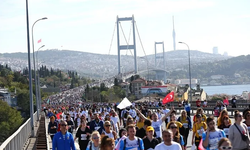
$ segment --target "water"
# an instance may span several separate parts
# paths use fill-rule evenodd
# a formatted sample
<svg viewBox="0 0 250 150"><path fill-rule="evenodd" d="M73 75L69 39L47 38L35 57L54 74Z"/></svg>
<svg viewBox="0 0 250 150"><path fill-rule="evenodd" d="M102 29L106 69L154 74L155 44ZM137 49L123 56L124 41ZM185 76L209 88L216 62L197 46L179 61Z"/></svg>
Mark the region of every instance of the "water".
<svg viewBox="0 0 250 150"><path fill-rule="evenodd" d="M246 91L250 92L250 85L226 85L224 86L201 86L208 95L221 94L236 95L242 95L242 92L245 91Z"/></svg>

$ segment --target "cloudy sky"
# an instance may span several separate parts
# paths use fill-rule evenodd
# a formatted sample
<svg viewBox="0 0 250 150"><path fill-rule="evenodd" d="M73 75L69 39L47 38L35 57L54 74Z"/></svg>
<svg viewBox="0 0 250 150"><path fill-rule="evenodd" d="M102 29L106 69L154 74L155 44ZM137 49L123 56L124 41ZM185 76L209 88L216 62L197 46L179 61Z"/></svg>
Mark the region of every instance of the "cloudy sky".
<svg viewBox="0 0 250 150"><path fill-rule="evenodd" d="M164 41L165 47L165 51L169 51L173 50L172 30L172 16L175 16L176 45L177 49L186 49L185 45L176 43L182 41L188 44L191 49L211 53L214 46L218 47L219 53L223 54L226 50L230 56L246 55L250 53L250 8L250 0L153 0L29 0L29 12L30 30L34 22L40 18L47 17L48 19L37 22L34 28L35 51L42 45L46 45L43 49L75 50L79 51L106 54L117 54L117 38L115 24L117 15L120 17L130 17L134 15L142 43L140 41L137 31L136 32L137 53L140 57L144 55L142 47L144 47L146 54L154 54L154 42ZM25 0L0 0L0 53L9 52L27 52L26 21L26 7ZM130 35L131 27L131 22L120 22L127 40L130 39L130 44L132 44L132 36ZM120 35L121 44L126 44L122 31ZM131 53L125 50L121 53L125 55ZM37 43L38 39L42 39L42 43ZM113 42L111 42L113 34L115 28ZM158 51L161 51L161 47L157 47Z"/></svg>

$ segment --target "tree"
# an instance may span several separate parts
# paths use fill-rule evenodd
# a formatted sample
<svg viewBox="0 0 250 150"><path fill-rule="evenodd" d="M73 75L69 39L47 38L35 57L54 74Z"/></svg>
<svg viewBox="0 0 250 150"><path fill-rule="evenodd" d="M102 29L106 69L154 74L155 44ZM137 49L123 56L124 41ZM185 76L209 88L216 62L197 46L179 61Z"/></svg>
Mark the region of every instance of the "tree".
<svg viewBox="0 0 250 150"><path fill-rule="evenodd" d="M114 81L114 86L119 86L119 83L117 78L115 78Z"/></svg>
<svg viewBox="0 0 250 150"><path fill-rule="evenodd" d="M23 120L23 118L21 116L20 112L19 112L15 109L11 108L6 102L0 100L0 142L2 142L6 139L22 124Z"/></svg>
<svg viewBox="0 0 250 150"><path fill-rule="evenodd" d="M22 108L23 111L27 113L28 113L30 109L29 92L28 90L21 90L19 94L17 96L17 106Z"/></svg>

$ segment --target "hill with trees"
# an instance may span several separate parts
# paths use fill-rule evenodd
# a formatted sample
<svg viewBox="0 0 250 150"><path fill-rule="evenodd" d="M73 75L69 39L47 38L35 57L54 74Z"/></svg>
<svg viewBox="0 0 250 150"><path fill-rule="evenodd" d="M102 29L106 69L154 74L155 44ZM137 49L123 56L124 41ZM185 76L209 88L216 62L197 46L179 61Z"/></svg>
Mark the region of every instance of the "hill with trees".
<svg viewBox="0 0 250 150"><path fill-rule="evenodd" d="M198 79L205 80L209 79L213 75L224 75L226 80L234 80L237 82L250 82L250 55L245 55L247 56L242 55L242 56L235 57L225 60L218 61L216 62L202 63L193 65L192 63L191 68L192 78L196 78ZM170 77L181 78L188 78L188 67L187 65L181 70L173 71L170 73ZM235 74L239 74L236 78Z"/></svg>

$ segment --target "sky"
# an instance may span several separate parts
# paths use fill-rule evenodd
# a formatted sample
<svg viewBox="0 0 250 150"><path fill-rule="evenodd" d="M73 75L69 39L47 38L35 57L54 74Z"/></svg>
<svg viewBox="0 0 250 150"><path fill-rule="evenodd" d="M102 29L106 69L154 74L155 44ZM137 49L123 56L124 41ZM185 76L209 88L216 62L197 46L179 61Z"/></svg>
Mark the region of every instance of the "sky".
<svg viewBox="0 0 250 150"><path fill-rule="evenodd" d="M135 30L137 54L139 56L144 56L143 48L146 54L154 54L154 42L164 42L165 51L169 51L173 50L173 37L172 39L173 25L172 19L173 15L175 19L176 46L176 50L183 50L187 49L186 45L177 43L180 41L187 43L191 50L198 50L204 52L212 53L213 47L218 47L219 53L222 54L226 52L231 56L246 55L250 53L250 8L250 0L150 0L29 0L29 17L30 39L32 39L31 31L33 23L40 18L46 17L49 19L38 21L34 26L34 43L35 51L39 49L42 45L46 46L40 50L54 49L63 50L72 50L95 53L117 55L117 47L116 18L130 17L134 16L136 23L136 32ZM0 0L0 53L27 52L26 0ZM119 28L121 45L127 45L124 34L129 44L133 44L131 21L122 22ZM131 55L130 51L122 50L121 55ZM157 53L162 51L161 45L157 45ZM32 51L32 40L30 44ZM41 39L40 43L36 42Z"/></svg>

